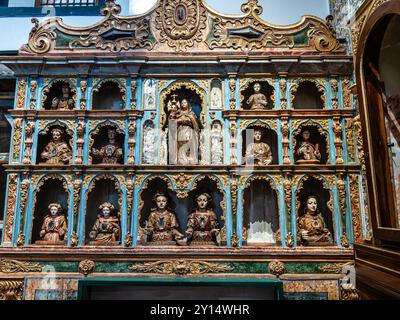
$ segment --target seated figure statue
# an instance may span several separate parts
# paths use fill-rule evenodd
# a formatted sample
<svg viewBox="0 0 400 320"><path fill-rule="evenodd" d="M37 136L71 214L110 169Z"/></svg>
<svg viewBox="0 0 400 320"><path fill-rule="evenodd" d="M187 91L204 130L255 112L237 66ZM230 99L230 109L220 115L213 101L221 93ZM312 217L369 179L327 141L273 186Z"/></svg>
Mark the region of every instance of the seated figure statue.
<svg viewBox="0 0 400 320"><path fill-rule="evenodd" d="M117 164L122 159L123 155L123 151L121 147L117 144L116 139L116 131L114 128L110 128L107 132L108 136L108 143L105 145L99 150L95 148L92 148L92 154L96 157L100 159L102 164Z"/></svg>
<svg viewBox="0 0 400 320"><path fill-rule="evenodd" d="M251 95L246 103L250 106L250 110L263 110L267 109L268 101L266 96L262 93L261 92L261 86L259 83L255 83L253 87L254 89L254 94Z"/></svg>
<svg viewBox="0 0 400 320"><path fill-rule="evenodd" d="M246 164L250 165L254 163L254 165L267 165L271 164L273 159L272 152L270 147L267 143L261 142L262 134L261 130L254 130L254 138L255 142L251 143L247 146L245 156Z"/></svg>
<svg viewBox="0 0 400 320"><path fill-rule="evenodd" d="M310 245L315 244L319 245L325 243L331 243L332 241L331 233L325 226L324 218L318 208L317 199L315 196L311 195L306 198L304 206L304 214L299 218L298 223L298 235L299 239L303 244Z"/></svg>
<svg viewBox="0 0 400 320"><path fill-rule="evenodd" d="M62 95L58 97L55 97L52 101L51 109L56 110L72 110L74 107L74 101L71 95L71 90L68 84L64 83L62 86Z"/></svg>
<svg viewBox="0 0 400 320"><path fill-rule="evenodd" d="M51 131L52 141L45 146L44 150L41 154L41 158L44 159L46 164L68 164L72 159L72 151L69 145L64 140L63 133L62 129L56 128Z"/></svg>
<svg viewBox="0 0 400 320"><path fill-rule="evenodd" d="M319 145L317 144L313 144L309 141L310 137L310 133L308 130L304 130L302 134L302 139L299 144L299 146L296 151L296 154L297 158L296 163L320 163L321 158L321 154L319 150Z"/></svg>
<svg viewBox="0 0 400 320"><path fill-rule="evenodd" d="M207 245L214 244L220 245L221 240L220 237L220 231L216 214L211 208L211 204L212 198L208 193L202 193L195 198L197 204L197 208L189 215L188 220L187 229L186 233L189 241L193 244Z"/></svg>
<svg viewBox="0 0 400 320"><path fill-rule="evenodd" d="M67 224L65 216L61 214L62 208L60 204L56 203L51 203L48 207L49 213L45 217L41 229L39 236L44 240L36 241L36 244L41 244L62 245L66 243L64 240L67 232Z"/></svg>
<svg viewBox="0 0 400 320"><path fill-rule="evenodd" d="M152 209L145 226L145 236L150 238L150 244L165 245L175 245L175 243L182 245L186 244L184 237L178 230L179 226L178 222L174 213L168 209L168 199L166 195L162 193L156 193L153 199L154 203L156 204L156 208Z"/></svg>
<svg viewBox="0 0 400 320"><path fill-rule="evenodd" d="M109 202L105 202L99 206L100 214L98 215L94 225L88 237L92 240L90 243L92 245L118 245L120 240L120 225L118 217L112 215L113 211L115 210L113 205Z"/></svg>

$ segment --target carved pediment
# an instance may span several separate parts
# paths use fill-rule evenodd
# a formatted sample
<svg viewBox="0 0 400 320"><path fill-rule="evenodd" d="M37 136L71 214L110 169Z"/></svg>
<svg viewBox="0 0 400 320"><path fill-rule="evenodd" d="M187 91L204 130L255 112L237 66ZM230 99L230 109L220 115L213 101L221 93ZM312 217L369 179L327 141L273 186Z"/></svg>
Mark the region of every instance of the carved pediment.
<svg viewBox="0 0 400 320"><path fill-rule="evenodd" d="M25 54L49 54L53 53L64 54L85 52L90 53L108 53L139 52L156 54L180 52L201 52L218 55L229 50L236 52L245 52L249 50L259 51L263 53L279 54L313 52L345 53L345 46L337 40L334 32L327 22L312 16L303 17L301 21L296 24L285 26L276 26L268 23L259 17L263 10L256 0L248 0L241 8L243 14L234 16L220 14L209 7L204 0L158 0L156 5L146 14L126 17L120 16L121 8L114 0L107 0L105 5L101 10L101 14L105 16L102 20L92 26L80 28L65 25L61 18L49 19L40 24L36 19L32 19L34 26L30 34L28 43L21 48L20 53Z"/></svg>

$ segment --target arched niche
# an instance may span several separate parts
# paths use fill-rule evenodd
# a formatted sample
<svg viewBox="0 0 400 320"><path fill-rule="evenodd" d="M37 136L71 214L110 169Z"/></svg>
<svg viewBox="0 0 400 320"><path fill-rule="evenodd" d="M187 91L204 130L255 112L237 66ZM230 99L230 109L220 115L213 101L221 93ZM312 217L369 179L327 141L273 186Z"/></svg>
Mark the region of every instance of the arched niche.
<svg viewBox="0 0 400 320"><path fill-rule="evenodd" d="M115 124L110 122L100 123L90 134L89 141L89 163L96 164L124 164L124 142L125 138L124 131Z"/></svg>
<svg viewBox="0 0 400 320"><path fill-rule="evenodd" d="M73 131L69 128L64 123L60 122L55 122L46 126L43 130L39 132L38 138L37 151L37 163L42 164L71 164L73 159L72 160L73 150ZM58 134L55 133L57 130Z"/></svg>
<svg viewBox="0 0 400 320"><path fill-rule="evenodd" d="M121 225L121 212L123 197L118 181L114 176L102 175L93 179L87 192L86 203L86 210L84 228L85 236L85 244L92 244L92 239L90 239L89 235L93 227L100 212L99 206L107 202L112 204L115 209L112 215L117 217L119 221L119 225ZM121 234L120 233L118 241L120 241Z"/></svg>
<svg viewBox="0 0 400 320"><path fill-rule="evenodd" d="M222 83L220 79L214 79L211 81L210 102L210 109L217 109L215 110L223 109L223 98Z"/></svg>
<svg viewBox="0 0 400 320"><path fill-rule="evenodd" d="M156 109L156 96L157 80L153 79L146 79L143 83L143 105L145 110L152 110Z"/></svg>
<svg viewBox="0 0 400 320"><path fill-rule="evenodd" d="M292 88L292 94L294 98L293 101L293 109L324 109L324 99L325 89L322 85L317 82L309 80L305 80L297 84L294 90Z"/></svg>
<svg viewBox="0 0 400 320"><path fill-rule="evenodd" d="M243 196L243 241L250 245L261 245L276 244L276 234L279 229L279 216L278 195L273 182L268 178L256 176L249 179L244 189Z"/></svg>
<svg viewBox="0 0 400 320"><path fill-rule="evenodd" d="M321 128L318 124L309 121L302 124L293 132L294 142L294 158L296 164L324 164L328 163L329 159L329 147L327 141L328 139L327 132ZM298 152L299 148L301 147L304 140L303 135L305 131L309 131L309 138L308 142L315 147L314 148L319 150L320 156L320 160L315 160L317 161L307 163L302 161L303 156L301 152ZM318 143L318 147L316 146Z"/></svg>
<svg viewBox="0 0 400 320"><path fill-rule="evenodd" d="M139 221L138 240L141 244L145 244L147 241L144 231L145 226L150 214L152 210L156 208L156 205L154 201L154 196L158 193L162 193L167 196L168 201L167 210L175 214L176 217L179 224L179 232L184 234L185 228L185 219L176 212L177 207L179 207L179 200L176 195L176 193L172 190L172 186L168 178L163 176L161 177L150 177L144 184L139 194L139 215L138 217Z"/></svg>
<svg viewBox="0 0 400 320"><path fill-rule="evenodd" d="M257 131L261 131L261 138L260 142L268 144L270 148L272 155L272 160L271 165L279 163L278 146L278 137L276 132L267 125L258 121L257 123L250 125L246 129L242 131L241 135L242 141L242 164L246 164L246 153L252 149L250 144L259 143L255 140L254 133ZM256 163L256 161L253 162Z"/></svg>
<svg viewBox="0 0 400 320"><path fill-rule="evenodd" d="M220 231L221 243L222 245L226 244L226 233L225 218L226 206L225 193L223 189L222 190L222 185L216 177L212 176L201 176L196 178L187 197L180 199L180 205L176 210L180 212L180 216L185 217L185 230L187 230L187 226L188 220L189 215L197 209L196 197L201 194L206 193L211 196L211 202L208 208L213 211L217 217L218 225ZM194 241L191 245L197 245Z"/></svg>
<svg viewBox="0 0 400 320"><path fill-rule="evenodd" d="M211 124L210 146L211 160L211 164L216 165L222 165L224 162L224 131L223 129L224 127L222 122L218 120L214 120Z"/></svg>
<svg viewBox="0 0 400 320"><path fill-rule="evenodd" d="M30 243L37 244L46 244L40 234L46 216L50 214L49 207L50 204L58 204L61 206L60 215L64 215L66 222L68 221L69 201L69 196L70 196L66 180L62 176L51 175L41 179L37 185L34 194L34 204L30 235ZM65 242L57 244L66 244L67 236L67 231L61 240Z"/></svg>
<svg viewBox="0 0 400 320"><path fill-rule="evenodd" d="M269 110L274 109L275 99L275 90L273 86L273 82L264 80L250 80L245 83L241 89L241 105L243 110L251 110L251 100L249 100L251 96L255 94L255 85L259 85L260 87L259 93L264 95L267 101L267 106L262 109Z"/></svg>
<svg viewBox="0 0 400 320"><path fill-rule="evenodd" d="M206 95L204 91L194 83L189 81L178 81L173 83L161 92L160 99L161 106L160 121L161 126L159 156L160 164L166 164L195 165L205 161L206 157L206 151L203 144L205 140L206 118ZM185 99L189 107L184 116L181 107ZM187 129L180 130L185 126L181 124L184 119ZM187 141L183 137L191 136Z"/></svg>
<svg viewBox="0 0 400 320"><path fill-rule="evenodd" d="M400 48L400 14L387 14L379 19L372 28L366 41L363 58L361 62L363 85L366 100L361 115L367 129L364 133L364 139L367 158L367 162L373 175L369 181L371 190L380 190L375 195L373 191L369 194L370 206L372 213L372 223L375 236L381 239L386 238L386 240L400 242L400 113L400 64L399 60ZM383 228L394 228L389 232Z"/></svg>
<svg viewBox="0 0 400 320"><path fill-rule="evenodd" d="M327 181L323 177L317 176L304 176L300 181L297 189L296 196L297 233L298 245L312 245L319 246L334 245L334 228L333 201L333 196ZM324 241L312 243L305 243L301 237L299 227L299 221L305 213L306 207L306 201L309 196L314 196L317 200L317 207L323 218L325 224L325 228L329 230L330 234L330 241Z"/></svg>
<svg viewBox="0 0 400 320"><path fill-rule="evenodd" d="M155 164L156 150L157 150L156 145L156 130L154 122L151 120L146 120L143 125L142 130L142 163L145 164Z"/></svg>
<svg viewBox="0 0 400 320"><path fill-rule="evenodd" d="M103 80L93 89L92 110L124 110L125 106L125 89L118 81L110 80Z"/></svg>
<svg viewBox="0 0 400 320"><path fill-rule="evenodd" d="M46 110L70 110L74 109L76 100L76 89L73 84L69 81L60 79L56 79L43 89L42 94L42 108Z"/></svg>

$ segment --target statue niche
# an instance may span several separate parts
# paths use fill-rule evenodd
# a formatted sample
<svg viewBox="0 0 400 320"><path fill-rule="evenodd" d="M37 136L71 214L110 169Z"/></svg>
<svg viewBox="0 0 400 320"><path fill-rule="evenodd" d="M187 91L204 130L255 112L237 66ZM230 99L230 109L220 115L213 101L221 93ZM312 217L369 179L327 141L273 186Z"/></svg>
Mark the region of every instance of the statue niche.
<svg viewBox="0 0 400 320"><path fill-rule="evenodd" d="M243 164L250 165L263 166L278 163L278 159L277 136L276 132L268 128L259 126L254 126L242 131L242 144Z"/></svg>
<svg viewBox="0 0 400 320"><path fill-rule="evenodd" d="M247 88L242 91L242 100L244 97L244 105L241 107L245 110L257 111L264 110L269 110L274 108L274 104L272 98L271 98L275 89L266 81L259 81L257 82L252 82L248 84Z"/></svg>
<svg viewBox="0 0 400 320"><path fill-rule="evenodd" d="M109 178L105 177L91 183L95 183L90 187L87 202L85 221L85 242L89 244L89 245L114 246L119 244L121 236L120 221L120 204L122 200L122 195L116 186L117 182Z"/></svg>
<svg viewBox="0 0 400 320"><path fill-rule="evenodd" d="M210 109L223 109L222 85L220 80L218 79L213 79L211 83L210 102Z"/></svg>
<svg viewBox="0 0 400 320"><path fill-rule="evenodd" d="M45 110L70 110L74 109L75 105L76 90L71 88L69 83L65 81L58 81L53 83L49 89L45 91L46 98L44 102L43 106Z"/></svg>
<svg viewBox="0 0 400 320"><path fill-rule="evenodd" d="M140 193L140 208L138 238L139 243L143 245L185 245L186 241L180 227L182 225L179 221L185 221L184 214L181 209L178 213L176 209L179 205L179 201L174 191L170 190L166 181L157 177L146 182L145 186Z"/></svg>
<svg viewBox="0 0 400 320"><path fill-rule="evenodd" d="M38 163L43 164L43 163L53 165L61 165L70 164L72 161L72 137L68 134L63 126L59 125L54 125L45 130L39 134L38 149L41 152L38 152Z"/></svg>
<svg viewBox="0 0 400 320"><path fill-rule="evenodd" d="M189 165L198 165L201 157L199 152L200 142L200 133L201 127L200 120L200 114L202 110L200 97L195 93L185 88L181 88L174 91L166 97L166 110L165 110L167 117L166 123L163 129L167 131L168 139L168 164Z"/></svg>
<svg viewBox="0 0 400 320"><path fill-rule="evenodd" d="M125 102L124 101L124 94L121 90L117 83L113 81L103 81L98 87L93 90L93 95L92 110L123 110Z"/></svg>
<svg viewBox="0 0 400 320"><path fill-rule="evenodd" d="M299 132L295 135L295 139L294 156L296 164L322 164L326 163L328 158L327 151L326 141L325 136L322 136L317 127L312 125L308 125L306 126L302 126Z"/></svg>
<svg viewBox="0 0 400 320"><path fill-rule="evenodd" d="M48 179L43 182L39 182L39 187L35 194L35 205L31 230L31 243L39 245L65 245L66 243L68 226L66 215L68 211L68 193L66 189L65 183L60 176L60 179L54 178Z"/></svg>
<svg viewBox="0 0 400 320"><path fill-rule="evenodd" d="M333 228L332 213L328 205L330 198L329 190L324 189L321 181L312 177L310 177L304 182L303 187L297 198L300 203L297 221L297 237L299 244L307 246L322 246L333 245Z"/></svg>
<svg viewBox="0 0 400 320"><path fill-rule="evenodd" d="M113 126L109 125L107 126L102 126L99 130L92 134L93 136L93 144L91 148L92 164L123 164L123 151L124 135L118 130Z"/></svg>
<svg viewBox="0 0 400 320"><path fill-rule="evenodd" d="M245 189L243 195L244 199L243 204L243 223L244 229L243 240L248 244L254 245L261 244L272 244L276 243L276 233L279 228L279 211L278 207L277 194L268 181L256 179L250 182Z"/></svg>
<svg viewBox="0 0 400 320"><path fill-rule="evenodd" d="M297 89L294 95L294 99L293 104L294 109L324 109L324 102L322 98L323 93L319 91L318 87L314 82L310 81L304 81L299 84Z"/></svg>

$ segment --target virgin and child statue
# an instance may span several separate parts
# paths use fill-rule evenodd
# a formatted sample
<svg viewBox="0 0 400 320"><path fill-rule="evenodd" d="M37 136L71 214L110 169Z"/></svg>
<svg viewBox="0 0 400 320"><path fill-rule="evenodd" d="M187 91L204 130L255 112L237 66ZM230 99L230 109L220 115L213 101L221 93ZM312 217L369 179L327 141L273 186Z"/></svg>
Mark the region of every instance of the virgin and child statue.
<svg viewBox="0 0 400 320"><path fill-rule="evenodd" d="M182 99L180 103L175 100L176 95L173 95L173 100L168 103L168 108L170 112L168 119L169 119L168 125L169 129L169 160L170 164L189 165L195 165L199 163L198 148L199 150L199 136L200 132L198 120L195 113L193 112L187 99Z"/></svg>

